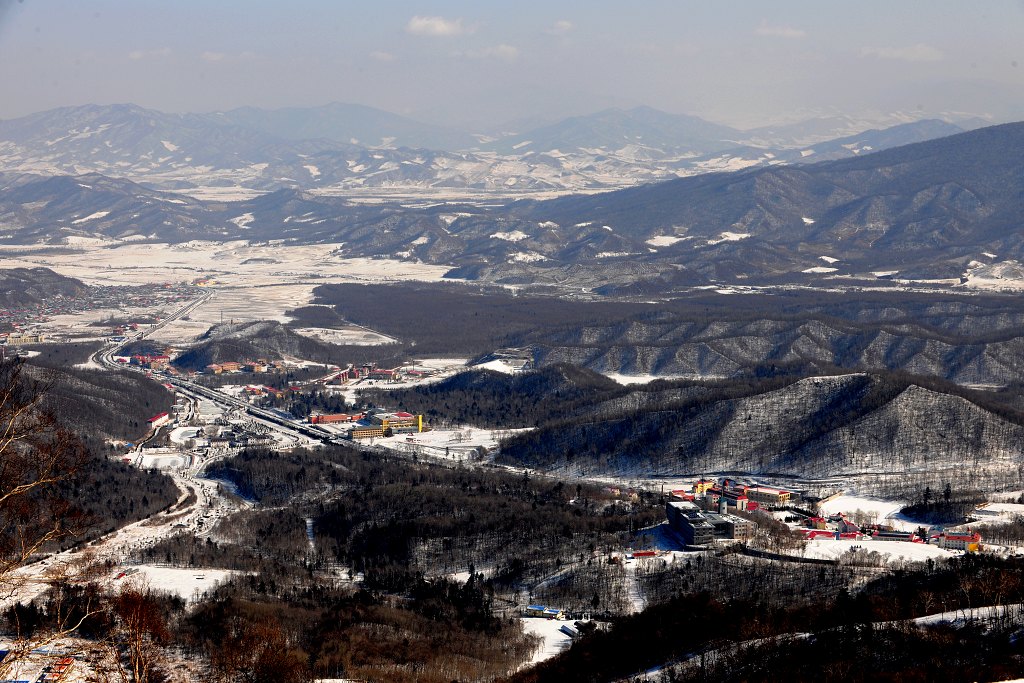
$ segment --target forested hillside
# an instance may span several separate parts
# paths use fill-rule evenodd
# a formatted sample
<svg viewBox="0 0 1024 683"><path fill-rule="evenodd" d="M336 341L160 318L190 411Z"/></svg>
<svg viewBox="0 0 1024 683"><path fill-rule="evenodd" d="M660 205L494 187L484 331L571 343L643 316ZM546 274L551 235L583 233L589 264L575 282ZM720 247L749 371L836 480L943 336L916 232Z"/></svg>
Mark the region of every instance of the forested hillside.
<svg viewBox="0 0 1024 683"><path fill-rule="evenodd" d="M939 473L969 465L977 476L1018 476L1019 450L1015 445L1024 435L1024 414L1009 394L966 389L942 380L886 371L846 374L835 368L831 374L805 378L799 365L790 374L711 381L680 380L622 387L589 372L560 365L513 376L483 371L468 371L440 383L397 392L363 391L362 398L425 414L432 421L495 427L536 427L533 431L511 437L502 444L499 461L571 474L615 474L623 476L675 476L730 471L818 478L845 474L919 472Z"/></svg>
<svg viewBox="0 0 1024 683"><path fill-rule="evenodd" d="M147 419L153 415L170 409L174 397L165 388L145 378L129 373L113 373L105 371L55 368L9 361L0 366L0 386L17 383L26 396L39 396L38 409L53 416L56 426L69 432L74 447L81 448L82 456L76 475L60 485L73 508L84 514L83 523L65 543L74 543L106 533L127 523L141 519L171 504L178 497L179 491L168 476L155 471L138 469L120 461L110 443L110 439L135 440L148 433Z"/></svg>
<svg viewBox="0 0 1024 683"><path fill-rule="evenodd" d="M59 297L74 297L85 293L88 287L76 279L63 276L47 268L38 267L34 268L22 268L0 269L0 309L17 309Z"/></svg>
<svg viewBox="0 0 1024 683"><path fill-rule="evenodd" d="M378 286L332 285L316 289L319 302L334 307L338 316L394 336L404 344L388 350L389 355L403 353L480 356L504 347L514 348L537 366L564 364L581 366L604 373L727 378L772 371L771 366L802 367L807 375L843 368L849 370L900 370L964 384L1001 385L1024 380L1024 306L1017 296L867 292L847 293L780 291L763 294L720 294L701 292L660 302L577 301L455 286L433 285Z"/></svg>
<svg viewBox="0 0 1024 683"><path fill-rule="evenodd" d="M175 359L174 363L177 367L188 370L201 370L210 364L228 361L240 362L259 359L280 360L287 357L339 363L345 360L339 347L302 336L275 321L249 321L240 323L222 323L212 327L200 337L196 344Z"/></svg>

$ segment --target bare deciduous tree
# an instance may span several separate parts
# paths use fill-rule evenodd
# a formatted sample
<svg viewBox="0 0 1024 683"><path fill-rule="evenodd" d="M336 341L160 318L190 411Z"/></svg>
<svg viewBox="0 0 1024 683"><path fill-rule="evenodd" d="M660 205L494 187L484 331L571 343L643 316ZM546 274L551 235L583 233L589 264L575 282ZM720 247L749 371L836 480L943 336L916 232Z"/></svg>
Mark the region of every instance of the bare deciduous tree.
<svg viewBox="0 0 1024 683"><path fill-rule="evenodd" d="M24 376L20 362L0 363L0 604L7 604L26 596L24 592L32 585L56 585L65 579L65 567L52 567L47 570L29 573L24 570L25 564L44 551L52 548L79 529L84 520L67 499L61 486L76 476L83 464L86 452L80 441L72 434L59 426L55 418L40 406L47 387ZM91 612L88 606L76 605L74 610L65 611L59 603L53 628L45 635L29 639L15 632L12 649L0 667L0 678L33 649L72 633Z"/></svg>

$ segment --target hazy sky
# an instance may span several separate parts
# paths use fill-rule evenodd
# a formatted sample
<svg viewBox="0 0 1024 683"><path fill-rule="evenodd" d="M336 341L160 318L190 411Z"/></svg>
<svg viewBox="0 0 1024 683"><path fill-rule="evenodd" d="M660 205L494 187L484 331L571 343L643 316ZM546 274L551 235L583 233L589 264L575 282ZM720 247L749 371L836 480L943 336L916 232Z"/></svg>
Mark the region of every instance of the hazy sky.
<svg viewBox="0 0 1024 683"><path fill-rule="evenodd" d="M798 1L654 0L627 3L598 0L526 2L296 1L276 3L247 0L192 1L186 0L0 0L0 119L70 104L128 102L172 112L221 110L246 105L272 108L323 104L332 101L363 103L434 122L485 124L534 117L546 118L640 104L742 126L795 118L811 110L965 112L993 115L997 120L1024 119L1024 1Z"/></svg>

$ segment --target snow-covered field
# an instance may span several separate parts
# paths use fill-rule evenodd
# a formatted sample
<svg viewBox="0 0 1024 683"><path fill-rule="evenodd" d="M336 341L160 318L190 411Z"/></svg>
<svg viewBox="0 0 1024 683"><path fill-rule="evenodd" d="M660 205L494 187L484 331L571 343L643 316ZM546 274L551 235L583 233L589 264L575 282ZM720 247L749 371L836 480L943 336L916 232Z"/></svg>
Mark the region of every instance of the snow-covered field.
<svg viewBox="0 0 1024 683"><path fill-rule="evenodd" d="M622 385L643 384L648 384L654 381L659 380L696 379L710 379L710 376L688 375L653 375L649 374L637 375L627 375L619 373L604 373L606 377Z"/></svg>
<svg viewBox="0 0 1024 683"><path fill-rule="evenodd" d="M0 247L0 256L8 267L44 266L92 285L134 285L212 279L216 294L210 300L191 312L187 320L177 320L155 333L154 339L170 343L189 342L214 324L223 321L275 320L286 321L285 311L311 303L313 289L322 284L341 282L437 281L448 271L447 267L368 258L347 259L336 257L337 244L307 245L253 245L245 241L220 243L195 241L178 244L149 244L111 242L81 246L81 252L68 254L44 247L24 254L24 248ZM110 315L111 311L95 311L67 317L61 325L81 327L80 333L99 338L105 330L86 324Z"/></svg>
<svg viewBox="0 0 1024 683"><path fill-rule="evenodd" d="M129 575L117 578L121 570L111 578L109 585L116 588L121 581L137 581L155 590L176 595L187 600L192 600L233 576L237 572L219 569L178 568L150 565L136 565L129 569L138 571Z"/></svg>
<svg viewBox="0 0 1024 683"><path fill-rule="evenodd" d="M352 326L341 329L333 329L312 327L306 328L293 328L295 332L301 335L320 340L329 343L343 345L376 345L396 343L395 339L374 331L359 326Z"/></svg>
<svg viewBox="0 0 1024 683"><path fill-rule="evenodd" d="M404 452L413 452L428 456L462 461L472 456L476 449L482 447L488 450L495 449L501 439L529 430L521 429L491 430L472 427L465 427L460 429L441 429L412 434L401 434L385 438L374 439L374 445Z"/></svg>
<svg viewBox="0 0 1024 683"><path fill-rule="evenodd" d="M917 529L920 524L906 519L899 515L899 511L906 503L902 501L885 500L860 496L843 494L823 503L820 508L821 514L826 516L842 512L852 517L859 513L864 517L866 522L891 525L894 529L910 531Z"/></svg>
<svg viewBox="0 0 1024 683"><path fill-rule="evenodd" d="M861 553L877 553L885 557L889 561L907 561L916 562L942 558L948 559L953 554L934 545L897 541L873 541L869 540L857 541L826 539L816 539L807 542L805 557L821 559L837 559L854 549L854 554Z"/></svg>
<svg viewBox="0 0 1024 683"><path fill-rule="evenodd" d="M559 631L560 627L570 622L534 617L522 617L521 622L525 632L541 638L541 644L531 660L531 664L535 664L551 658L568 649L572 642L569 636Z"/></svg>
<svg viewBox="0 0 1024 683"><path fill-rule="evenodd" d="M472 366L473 369L490 370L507 374L513 374L522 371L526 363L525 360L519 361L507 359L496 359L485 362Z"/></svg>
<svg viewBox="0 0 1024 683"><path fill-rule="evenodd" d="M1019 516L1024 516L1024 504L1012 503L988 503L974 510L972 522L957 528L976 527L982 527L985 525L1010 523L1015 518Z"/></svg>

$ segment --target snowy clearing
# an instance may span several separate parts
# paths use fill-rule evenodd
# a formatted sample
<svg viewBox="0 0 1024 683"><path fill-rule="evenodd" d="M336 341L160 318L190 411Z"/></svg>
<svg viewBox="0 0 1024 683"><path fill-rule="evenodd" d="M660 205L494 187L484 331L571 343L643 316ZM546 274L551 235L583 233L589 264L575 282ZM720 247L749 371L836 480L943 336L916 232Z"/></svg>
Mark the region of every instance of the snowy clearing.
<svg viewBox="0 0 1024 683"><path fill-rule="evenodd" d="M885 500L844 494L822 503L819 509L822 515L826 516L842 512L852 516L860 513L874 523L888 524L899 530L913 531L920 525L900 516L899 511L907 504L903 501Z"/></svg>
<svg viewBox="0 0 1024 683"><path fill-rule="evenodd" d="M527 361L515 359L496 359L486 362L477 364L469 367L475 369L490 370L507 374L514 374L522 371Z"/></svg>
<svg viewBox="0 0 1024 683"><path fill-rule="evenodd" d="M77 225L89 221L105 217L105 216L109 215L110 211L99 211L85 217L77 219L72 221L72 225Z"/></svg>
<svg viewBox="0 0 1024 683"><path fill-rule="evenodd" d="M940 558L947 559L953 554L934 545L899 541L856 541L825 539L816 539L807 542L805 557L823 559L837 559L853 550L853 555L860 553L877 553L885 557L889 561L923 561Z"/></svg>
<svg viewBox="0 0 1024 683"><path fill-rule="evenodd" d="M494 233L489 236L492 239L497 239L514 242L520 241L529 237L526 233L518 230L507 232L500 232Z"/></svg>
<svg viewBox="0 0 1024 683"><path fill-rule="evenodd" d="M824 274L836 272L838 269L829 267L819 266L803 269L801 273L814 274Z"/></svg>
<svg viewBox="0 0 1024 683"><path fill-rule="evenodd" d="M133 567L137 572L120 579L113 579L111 583L115 586L126 580L132 581L140 578L152 588L156 590L173 594L191 602L238 572L229 570L202 568L177 568L148 565L138 565Z"/></svg>
<svg viewBox="0 0 1024 683"><path fill-rule="evenodd" d="M398 343L396 339L362 327L353 326L341 329L317 328L313 327L301 328L294 328L293 331L301 335L328 343L344 345L367 346Z"/></svg>
<svg viewBox="0 0 1024 683"><path fill-rule="evenodd" d="M707 379L711 376L695 375L653 375L649 374L639 375L629 375L617 373L603 373L605 376L622 385L647 384L657 380L699 379Z"/></svg>
<svg viewBox="0 0 1024 683"><path fill-rule="evenodd" d="M751 237L751 233L738 233L725 231L721 233L717 239L709 239L707 242L708 246L730 241L737 241Z"/></svg>
<svg viewBox="0 0 1024 683"><path fill-rule="evenodd" d="M248 212L233 218L228 221L240 228L244 228L254 221L254 214Z"/></svg>
<svg viewBox="0 0 1024 683"><path fill-rule="evenodd" d="M663 247L670 246L676 243L684 240L684 238L670 235L663 235L654 237L645 241L646 244L655 247Z"/></svg>
<svg viewBox="0 0 1024 683"><path fill-rule="evenodd" d="M537 664L553 657L568 649L573 640L558 629L569 622L535 617L522 617L521 622L525 632L541 638L541 644L531 660L531 664Z"/></svg>

